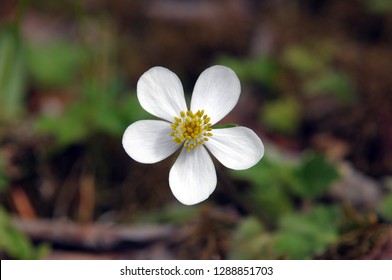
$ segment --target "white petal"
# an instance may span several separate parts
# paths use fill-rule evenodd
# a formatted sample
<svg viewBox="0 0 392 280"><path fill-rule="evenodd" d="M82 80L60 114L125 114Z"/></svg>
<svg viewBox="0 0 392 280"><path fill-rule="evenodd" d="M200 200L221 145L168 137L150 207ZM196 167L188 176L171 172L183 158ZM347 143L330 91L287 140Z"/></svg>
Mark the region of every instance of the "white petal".
<svg viewBox="0 0 392 280"><path fill-rule="evenodd" d="M182 203L188 205L192 205L200 202L208 198L215 188L217 183L217 179L214 165L210 156L204 147L201 147L196 150L192 150L188 153L184 147L182 151L170 171L169 180L170 187L175 197Z"/></svg>
<svg viewBox="0 0 392 280"><path fill-rule="evenodd" d="M223 165L231 169L240 170L249 168L256 164L264 155L264 145L258 136L249 128L239 126L230 128L216 129L212 130L213 135L205 144L208 149Z"/></svg>
<svg viewBox="0 0 392 280"><path fill-rule="evenodd" d="M172 130L169 123L161 120L142 120L134 123L129 126L124 133L122 141L123 146L128 155L135 160L142 163L154 163L162 160L166 158L176 151L179 147L179 145L175 143L169 135Z"/></svg>
<svg viewBox="0 0 392 280"><path fill-rule="evenodd" d="M202 72L195 85L191 101L191 110L194 112L200 110L204 110L207 115L211 118L211 123L215 124L231 111L237 103L239 98L241 89L240 82L234 71L227 67L217 65L209 68Z"/></svg>
<svg viewBox="0 0 392 280"><path fill-rule="evenodd" d="M168 121L173 122L174 120L174 116L179 116L180 111L186 111L187 109L182 84L176 74L165 68L161 67L153 67L143 74L140 78L137 84L137 93L138 99L141 105L145 110L153 115Z"/></svg>

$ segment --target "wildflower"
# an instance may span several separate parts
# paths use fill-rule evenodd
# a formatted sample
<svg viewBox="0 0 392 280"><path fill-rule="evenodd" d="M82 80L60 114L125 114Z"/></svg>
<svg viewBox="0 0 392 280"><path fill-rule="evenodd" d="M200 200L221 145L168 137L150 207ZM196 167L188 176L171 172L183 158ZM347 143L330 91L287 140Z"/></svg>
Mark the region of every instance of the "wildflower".
<svg viewBox="0 0 392 280"><path fill-rule="evenodd" d="M176 74L163 67L153 67L142 75L137 84L137 97L142 107L148 112L163 120L140 120L130 125L124 133L122 143L125 150L130 157L139 162L149 164L161 161L180 149L180 153L169 173L169 184L173 194L183 204L190 205L198 203L208 198L215 188L217 183L216 171L212 160L207 150L226 167L237 170L250 168L260 160L264 153L264 147L262 141L251 129L240 126L225 128L214 128L213 126L231 111L238 101L241 89L239 79L231 69L223 66L212 66L201 73L195 85L190 104L190 111L187 107L182 85Z"/></svg>

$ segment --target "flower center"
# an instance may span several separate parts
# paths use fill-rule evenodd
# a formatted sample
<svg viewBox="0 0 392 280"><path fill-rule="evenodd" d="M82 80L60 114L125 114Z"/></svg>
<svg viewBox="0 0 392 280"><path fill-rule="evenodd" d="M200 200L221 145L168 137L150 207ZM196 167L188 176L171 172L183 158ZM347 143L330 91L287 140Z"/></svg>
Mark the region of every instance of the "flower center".
<svg viewBox="0 0 392 280"><path fill-rule="evenodd" d="M205 141L208 141L208 137L214 136L211 132L212 130L210 121L210 117L204 114L204 110L198 110L195 114L190 110L186 112L182 111L180 113L180 117L174 117L174 122L170 125L173 131L170 135L175 143L184 145L188 152L192 149L197 149L198 145L203 145Z"/></svg>

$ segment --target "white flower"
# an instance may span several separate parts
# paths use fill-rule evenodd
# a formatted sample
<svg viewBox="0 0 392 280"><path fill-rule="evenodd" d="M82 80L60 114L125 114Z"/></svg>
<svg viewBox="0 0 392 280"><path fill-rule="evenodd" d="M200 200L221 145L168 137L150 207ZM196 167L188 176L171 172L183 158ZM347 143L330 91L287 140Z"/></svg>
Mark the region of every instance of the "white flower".
<svg viewBox="0 0 392 280"><path fill-rule="evenodd" d="M142 107L148 112L163 120L141 120L130 125L124 133L122 141L123 146L128 155L135 160L142 163L156 163L168 157L181 147L181 151L170 171L169 178L169 185L175 197L184 204L190 205L198 203L208 198L215 188L217 183L216 172L211 158L207 150L226 167L238 170L249 168L257 163L262 157L264 153L264 146L259 137L252 130L241 126L215 129L211 126L218 122L231 111L238 101L241 89L239 79L231 69L223 66L213 66L202 72L195 85L190 104L190 111L187 107L181 82L176 74L163 67L153 67L142 75L137 84L137 97Z"/></svg>

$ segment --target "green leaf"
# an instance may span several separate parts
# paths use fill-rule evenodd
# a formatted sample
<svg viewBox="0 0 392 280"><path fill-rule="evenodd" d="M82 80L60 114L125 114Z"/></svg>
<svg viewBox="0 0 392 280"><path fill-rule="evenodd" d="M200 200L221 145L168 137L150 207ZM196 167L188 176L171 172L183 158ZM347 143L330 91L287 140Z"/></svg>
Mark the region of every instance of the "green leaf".
<svg viewBox="0 0 392 280"><path fill-rule="evenodd" d="M282 58L284 63L289 67L300 74L300 75L305 76L310 74L316 71L318 71L324 68L326 64L326 57L320 54L315 53L315 52L304 47L294 45L287 48L284 52Z"/></svg>
<svg viewBox="0 0 392 280"><path fill-rule="evenodd" d="M100 131L106 134L115 135L121 135L124 130L121 121L121 117L116 107L117 94L119 89L115 83L102 86L97 83L97 82L91 81L85 85L83 92L83 98L79 104L84 108L84 112L82 122L92 130Z"/></svg>
<svg viewBox="0 0 392 280"><path fill-rule="evenodd" d="M124 131L121 121L121 120L117 114L110 109L112 108L107 108L94 115L94 122L97 129L98 130L111 135L117 135L117 136L121 135Z"/></svg>
<svg viewBox="0 0 392 280"><path fill-rule="evenodd" d="M259 221L253 217L249 217L241 221L236 230L231 241L230 247L229 258L232 259L260 259L273 258L269 254L269 249L271 241L271 236L265 232Z"/></svg>
<svg viewBox="0 0 392 280"><path fill-rule="evenodd" d="M91 82L84 88L84 98L82 102L87 109L85 118L86 117L88 126L103 133L117 136L121 136L127 127L133 122L152 117L141 107L136 95L137 94L131 93L120 95L123 91L123 84L119 81L114 81L104 86Z"/></svg>
<svg viewBox="0 0 392 280"><path fill-rule="evenodd" d="M392 1L388 0L362 0L362 2L364 2L370 12L377 14L386 14L392 11Z"/></svg>
<svg viewBox="0 0 392 280"><path fill-rule="evenodd" d="M120 115L123 122L123 127L124 129L129 125L134 122L139 120L151 118L151 114L150 116L141 106L135 93L127 93L125 97L120 104L118 110Z"/></svg>
<svg viewBox="0 0 392 280"><path fill-rule="evenodd" d="M298 195L303 198L313 199L318 197L324 194L329 188L333 182L339 178L337 168L327 161L325 157L320 154L310 152L304 156L300 163L293 172L290 185L293 191Z"/></svg>
<svg viewBox="0 0 392 280"><path fill-rule="evenodd" d="M20 259L24 260L35 259L41 259L48 252L49 248L47 245L41 245L37 247L34 247L30 240L20 231L12 225L11 221L6 211L0 206L0 250L2 250L13 259Z"/></svg>
<svg viewBox="0 0 392 280"><path fill-rule="evenodd" d="M267 155L265 155L262 161L250 169L238 171L232 171L233 176L237 178L246 180L252 183L246 195L246 197L250 200L254 201L257 206L270 218L274 221L278 220L283 214L290 212L293 208L292 202L286 189L286 179L290 173L291 167L284 162L273 160Z"/></svg>
<svg viewBox="0 0 392 280"><path fill-rule="evenodd" d="M333 94L337 97L343 102L350 102L354 100L355 94L355 88L353 83L347 75L340 71L327 71L316 77L309 79L305 82L304 87L305 92L309 95Z"/></svg>
<svg viewBox="0 0 392 280"><path fill-rule="evenodd" d="M320 254L336 241L338 237L338 227L341 217L340 211L334 207L326 207L318 206L308 213L292 213L283 217L280 222L280 228L278 232L275 236L274 245L274 251L281 256L290 259L309 259L316 255Z"/></svg>
<svg viewBox="0 0 392 280"><path fill-rule="evenodd" d="M11 120L17 118L23 111L23 104L26 91L25 92L26 80L25 63L23 47L17 32L14 27L7 27L0 32L0 119L5 118L3 119Z"/></svg>
<svg viewBox="0 0 392 280"><path fill-rule="evenodd" d="M100 133L113 136L121 136L125 130L132 122L150 117L141 107L135 94L132 93L121 96L122 86L121 82L117 81L103 85L93 80L86 82L82 90L81 98L76 101L72 104L59 116L39 116L35 122L35 126L37 133L55 136L57 146L65 146L73 143L82 141L95 133Z"/></svg>
<svg viewBox="0 0 392 280"><path fill-rule="evenodd" d="M298 129L301 119L301 106L299 102L295 99L291 98L284 98L268 102L263 105L262 110L260 114L260 121L270 128L271 130L287 135L292 135L296 133Z"/></svg>
<svg viewBox="0 0 392 280"><path fill-rule="evenodd" d="M384 197L379 206L379 212L383 218L384 217L387 220L391 222L392 222L392 193L390 193Z"/></svg>
<svg viewBox="0 0 392 280"><path fill-rule="evenodd" d="M219 59L218 63L229 67L234 70L241 81L254 82L259 83L268 88L275 88L277 84L279 73L279 68L277 63L273 57L265 55L249 58L237 58L228 56L224 56Z"/></svg>
<svg viewBox="0 0 392 280"><path fill-rule="evenodd" d="M8 187L9 185L8 179L4 171L4 163L0 153L0 193L4 192Z"/></svg>
<svg viewBox="0 0 392 280"><path fill-rule="evenodd" d="M77 46L77 45L67 41L58 40L58 41L39 43L33 42L28 45L28 67L33 80L40 86L60 87L68 84L75 78L86 56L86 54L81 47Z"/></svg>
<svg viewBox="0 0 392 280"><path fill-rule="evenodd" d="M78 142L82 140L88 135L90 127L87 126L84 120L85 120L84 113L85 115L84 107L79 104L75 104L68 109L65 113L60 116L41 116L36 119L35 124L35 129L39 134L46 135L50 135L55 137L58 146L66 146L73 143Z"/></svg>
<svg viewBox="0 0 392 280"><path fill-rule="evenodd" d="M244 219L240 224L237 230L237 234L244 240L249 240L253 239L257 237L262 233L264 232L264 228L263 227L257 219L253 217L249 217L249 218Z"/></svg>
<svg viewBox="0 0 392 280"><path fill-rule="evenodd" d="M214 129L229 128L235 127L239 126L236 124L221 124L219 125L215 125L211 127Z"/></svg>

